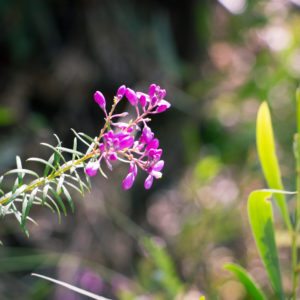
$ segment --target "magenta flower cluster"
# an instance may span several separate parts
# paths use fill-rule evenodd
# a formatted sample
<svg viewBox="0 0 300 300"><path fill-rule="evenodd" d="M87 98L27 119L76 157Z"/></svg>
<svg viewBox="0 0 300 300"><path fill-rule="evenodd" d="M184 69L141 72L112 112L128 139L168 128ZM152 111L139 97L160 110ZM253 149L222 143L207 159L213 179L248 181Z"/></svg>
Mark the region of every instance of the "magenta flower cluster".
<svg viewBox="0 0 300 300"><path fill-rule="evenodd" d="M147 94L139 91L135 91L123 85L117 91L111 111L107 114L106 105L106 99L100 91L96 91L93 98L103 111L106 118L106 122L104 128L101 132L98 141L97 149L95 149L95 156L86 164L85 171L88 176L95 176L100 169L103 160L111 171L114 162L118 160L129 164L129 170L122 183L123 189L127 190L132 187L137 175L139 169L145 171L147 174L144 184L145 189L150 189L153 183L154 178L158 179L162 177L162 170L164 166L164 162L161 158L163 152L159 145L159 141L155 136L148 124L151 120L149 117L154 114L158 114L164 112L171 106L169 102L164 99L166 95L166 90L155 84L151 84ZM126 122L123 119L129 114L126 112L114 114L117 104L124 98L135 108L135 119Z"/></svg>

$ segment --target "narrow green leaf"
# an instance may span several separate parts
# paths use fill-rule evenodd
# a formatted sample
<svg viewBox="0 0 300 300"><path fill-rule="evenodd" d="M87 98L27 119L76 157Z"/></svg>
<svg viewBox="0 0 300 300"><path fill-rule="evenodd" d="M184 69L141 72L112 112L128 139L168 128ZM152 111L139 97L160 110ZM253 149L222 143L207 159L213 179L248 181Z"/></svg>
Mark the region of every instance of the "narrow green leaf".
<svg viewBox="0 0 300 300"><path fill-rule="evenodd" d="M53 205L57 213L58 217L58 220L60 224L61 222L61 213L59 207L53 198L48 194L45 196L46 200L49 199L49 200Z"/></svg>
<svg viewBox="0 0 300 300"><path fill-rule="evenodd" d="M50 169L56 170L54 166L48 161L45 160L40 158L32 157L33 158L28 158L27 161L31 161L38 162L43 164L47 167L52 168Z"/></svg>
<svg viewBox="0 0 300 300"><path fill-rule="evenodd" d="M21 170L23 169L21 160L19 156L16 156L16 161L17 169ZM22 185L23 183L24 173L19 172L18 175L18 186Z"/></svg>
<svg viewBox="0 0 300 300"><path fill-rule="evenodd" d="M63 184L62 187L63 192L65 195L72 211L74 213L75 208L74 206L74 202L73 204L72 198L69 192L65 186Z"/></svg>
<svg viewBox="0 0 300 300"><path fill-rule="evenodd" d="M38 191L38 188L35 188L31 193L30 195L25 195L23 201L22 210L21 225L24 226L26 225L26 222L31 208L33 204L33 202Z"/></svg>
<svg viewBox="0 0 300 300"><path fill-rule="evenodd" d="M25 169L15 169L11 170L5 173L5 175L14 174L14 173L21 174L28 174L33 176L37 178L39 178L39 175L33 171Z"/></svg>
<svg viewBox="0 0 300 300"><path fill-rule="evenodd" d="M73 141L73 151L76 151L77 149L77 138L75 137ZM74 154L73 153L72 158L73 162L77 157L78 159L78 156Z"/></svg>
<svg viewBox="0 0 300 300"><path fill-rule="evenodd" d="M264 176L267 182L269 187L272 189L285 190L282 183L281 174L276 154L275 144L270 112L267 103L263 102L260 107L258 113L257 117L256 130L256 135L257 149ZM286 202L285 196L282 194L275 194L274 197L279 207L284 220L287 226L291 231L292 227Z"/></svg>
<svg viewBox="0 0 300 300"><path fill-rule="evenodd" d="M174 262L165 247L158 243L153 238L143 237L142 239L143 245L151 258L152 259L157 270L164 275L157 278L157 283L161 285L161 286L166 292L168 296L167 299L175 299L178 294L179 294L183 287L182 283L180 279L177 274Z"/></svg>
<svg viewBox="0 0 300 300"><path fill-rule="evenodd" d="M48 163L45 167L43 176L46 177L50 174L50 169L52 169L54 171L57 169L53 166L54 164L55 153L53 153L50 157L48 161Z"/></svg>
<svg viewBox="0 0 300 300"><path fill-rule="evenodd" d="M12 202L20 196L23 197L22 194L25 190L26 190L27 186L28 185L24 184L23 185L16 189L17 190L12 191L11 195L9 199L6 203L6 204L10 204L8 203Z"/></svg>
<svg viewBox="0 0 300 300"><path fill-rule="evenodd" d="M65 178L66 177L62 174L59 178L57 184L56 192L57 192L59 196L61 193L62 186Z"/></svg>
<svg viewBox="0 0 300 300"><path fill-rule="evenodd" d="M86 139L85 141L75 130L71 128L71 129L76 137L83 143L87 146L89 147L90 145L87 141L86 143Z"/></svg>
<svg viewBox="0 0 300 300"><path fill-rule="evenodd" d="M101 165L99 165L99 170L102 176L106 179L108 179L108 177L101 167Z"/></svg>
<svg viewBox="0 0 300 300"><path fill-rule="evenodd" d="M22 202L22 209L21 224L23 226L25 226L26 219L27 218L23 216L25 216L28 205L28 200L29 196L25 194Z"/></svg>
<svg viewBox="0 0 300 300"><path fill-rule="evenodd" d="M95 138L93 138L82 132L79 132L78 134L83 137L88 141L91 143L95 143Z"/></svg>
<svg viewBox="0 0 300 300"><path fill-rule="evenodd" d="M254 280L248 272L243 268L238 265L232 263L228 263L223 267L227 270L231 272L237 277L244 287L251 299L256 300L267 300L267 299L263 292L257 285Z"/></svg>
<svg viewBox="0 0 300 300"><path fill-rule="evenodd" d="M77 293L81 294L93 299L98 300L111 300L95 294L79 288L75 286L69 284L62 281L57 280L43 275L33 273L30 275L35 276L41 278L45 280L49 281L67 288L76 292Z"/></svg>
<svg viewBox="0 0 300 300"><path fill-rule="evenodd" d="M57 151L54 154L54 165L58 168L60 164L60 159L61 161L62 156L61 154L62 150L58 148L62 146L62 142L56 134L54 134L55 139L56 137L57 142L57 146L55 147Z"/></svg>
<svg viewBox="0 0 300 300"><path fill-rule="evenodd" d="M76 151L73 150L65 147L58 146L57 149L62 151L65 152L76 155L83 156L84 154L82 152Z"/></svg>
<svg viewBox="0 0 300 300"><path fill-rule="evenodd" d="M90 184L87 180L87 183L86 185L86 183L82 180L80 176L76 170L75 169L73 173L74 175L74 176L67 174L66 173L66 177L70 178L71 179L76 183L78 183L83 194L85 192L85 188L88 192L90 189L88 185L87 184L89 184Z"/></svg>
<svg viewBox="0 0 300 300"><path fill-rule="evenodd" d="M53 189L50 185L49 190L51 191L55 198L62 210L65 216L67 215L66 207L65 206L62 199L58 194L55 189Z"/></svg>
<svg viewBox="0 0 300 300"><path fill-rule="evenodd" d="M11 208L12 206L13 213L19 224L20 224L21 228L27 237L29 237L29 232L25 225L23 224L22 219L22 214L17 210L16 206L12 203Z"/></svg>
<svg viewBox="0 0 300 300"><path fill-rule="evenodd" d="M279 262L275 240L273 217L272 203L268 200L273 194L269 191L259 190L261 191L255 191L251 193L248 199L248 211L249 219L252 231L256 244L258 250L270 280L272 286L274 291L279 299L284 300Z"/></svg>
<svg viewBox="0 0 300 300"><path fill-rule="evenodd" d="M64 183L64 184L69 186L73 188L75 190L80 194L83 195L83 193L77 186L70 182L65 180Z"/></svg>
<svg viewBox="0 0 300 300"><path fill-rule="evenodd" d="M41 143L41 145L42 145L49 148L53 150L57 157L58 157L65 162L66 162L65 158L64 157L59 150L55 147L47 143ZM56 161L55 161L56 163L58 162Z"/></svg>
<svg viewBox="0 0 300 300"><path fill-rule="evenodd" d="M0 196L4 195L6 193L0 188ZM0 176L0 187L4 178L4 176Z"/></svg>
<svg viewBox="0 0 300 300"><path fill-rule="evenodd" d="M16 178L14 184L12 188L12 193L16 193L15 192L19 187L19 182L18 178Z"/></svg>

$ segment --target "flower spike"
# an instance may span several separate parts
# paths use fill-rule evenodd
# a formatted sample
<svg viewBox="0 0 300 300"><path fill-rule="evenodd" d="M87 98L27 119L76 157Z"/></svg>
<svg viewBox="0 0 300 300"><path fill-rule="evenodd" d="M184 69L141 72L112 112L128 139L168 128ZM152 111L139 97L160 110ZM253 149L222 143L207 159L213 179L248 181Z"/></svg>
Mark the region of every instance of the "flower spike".
<svg viewBox="0 0 300 300"><path fill-rule="evenodd" d="M118 88L116 95L116 99L120 100L125 96L131 105L136 107L136 117L130 121L123 120L128 114L128 112L113 114L115 108L119 101L116 101L111 111L108 115L105 109L106 104L105 98L101 92L97 91L94 95L94 99L98 104L106 113L106 124L104 130L102 130L98 140L98 146L94 149L97 162L94 157L86 166L85 171L88 176L95 176L100 168L101 161L104 160L108 168L112 171L114 162L118 160L122 162L129 163L129 170L122 183L123 190L129 190L133 185L139 168L148 174L144 184L145 189L151 189L154 179L158 179L162 177L162 170L164 166L164 162L161 158L163 150L159 148L159 141L155 136L148 124L150 120L149 115L161 113L171 107L170 103L163 98L166 96L166 90L155 84L149 86L148 94L139 91L135 91L123 85Z"/></svg>

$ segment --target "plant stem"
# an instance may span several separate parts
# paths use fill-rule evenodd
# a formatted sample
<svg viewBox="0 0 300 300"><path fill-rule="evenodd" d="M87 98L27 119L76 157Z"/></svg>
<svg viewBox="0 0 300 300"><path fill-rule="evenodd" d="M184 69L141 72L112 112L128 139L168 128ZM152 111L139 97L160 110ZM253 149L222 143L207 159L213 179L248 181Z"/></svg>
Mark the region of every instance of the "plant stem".
<svg viewBox="0 0 300 300"><path fill-rule="evenodd" d="M98 143L101 139L107 128L109 127L113 113L118 103L119 99L115 97L114 102L108 115L107 115L105 123L102 129L101 129L93 150L89 153L78 159L69 161L64 164L57 170L46 177L42 177L32 181L29 185L23 185L19 188L13 193L11 192L7 193L0 198L0 205L5 205L17 198L20 194L29 192L40 186L42 186L65 173L71 169L71 168L79 165L85 161L91 158L95 155L95 151L97 147Z"/></svg>
<svg viewBox="0 0 300 300"><path fill-rule="evenodd" d="M16 196L13 198L17 198L18 194L18 190L20 190L19 194L24 193L31 191L36 188L44 185L48 182L53 180L55 178L60 176L70 170L72 167L80 165L83 162L89 159L95 155L95 153L91 152L80 158L76 160L72 160L67 162L63 165L57 170L53 173L46 177L42 177L37 179L33 181L28 185L27 185L25 189L17 189L17 191L13 194ZM12 191L0 197L0 205L4 205L11 201L13 195ZM22 187L25 185L21 186Z"/></svg>

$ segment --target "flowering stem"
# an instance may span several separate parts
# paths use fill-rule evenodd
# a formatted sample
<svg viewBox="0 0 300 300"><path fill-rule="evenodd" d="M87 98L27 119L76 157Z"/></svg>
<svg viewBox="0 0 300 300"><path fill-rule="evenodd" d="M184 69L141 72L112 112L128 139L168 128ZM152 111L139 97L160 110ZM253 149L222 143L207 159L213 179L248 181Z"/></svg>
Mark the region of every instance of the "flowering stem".
<svg viewBox="0 0 300 300"><path fill-rule="evenodd" d="M116 97L114 97L114 101L111 109L105 120L106 120L104 125L99 134L98 139L97 137L97 141L98 143L101 139L107 128L109 128L111 121L112 116L115 109L119 101L120 100ZM98 148L97 147L97 143L95 143L95 145L94 149Z"/></svg>
<svg viewBox="0 0 300 300"><path fill-rule="evenodd" d="M59 177L63 174L69 171L71 168L79 165L85 161L90 159L95 156L95 151L106 130L110 127L111 120L114 112L119 101L118 97L114 97L114 101L109 114L106 113L105 123L103 127L100 132L94 147L91 152L76 160L68 161L57 170L46 177L42 177L34 180L24 188L24 185L20 188L14 192L9 192L4 195L0 198L0 205L4 205L10 202L13 195L15 199L18 195L18 191L19 189L19 193L27 193L39 187L44 185L48 182L50 182L54 179ZM138 123L138 122L145 114L141 115L134 123Z"/></svg>
<svg viewBox="0 0 300 300"><path fill-rule="evenodd" d="M97 139L97 142L91 152L76 160L68 161L57 170L48 176L39 178L33 181L19 192L22 193L26 193L31 191L38 187L42 186L65 173L69 171L71 168L79 165L85 161L91 158L95 155L95 151L97 148L98 144L106 130L109 126L114 111L118 103L118 98L115 97L110 113L107 115L105 124L101 130ZM4 205L10 202L13 193L9 192L4 195L0 198L0 205ZM13 194L17 197L18 195L17 191Z"/></svg>
<svg viewBox="0 0 300 300"><path fill-rule="evenodd" d="M30 192L36 188L44 185L48 182L50 182L54 179L60 176L68 171L73 167L79 165L85 161L91 158L95 155L94 151L93 151L76 160L68 161L57 170L53 173L46 177L42 177L35 180L30 183L26 188L21 190L22 193ZM1 197L0 200L0 205L4 205L10 202L11 198L13 194L14 193L10 192Z"/></svg>

